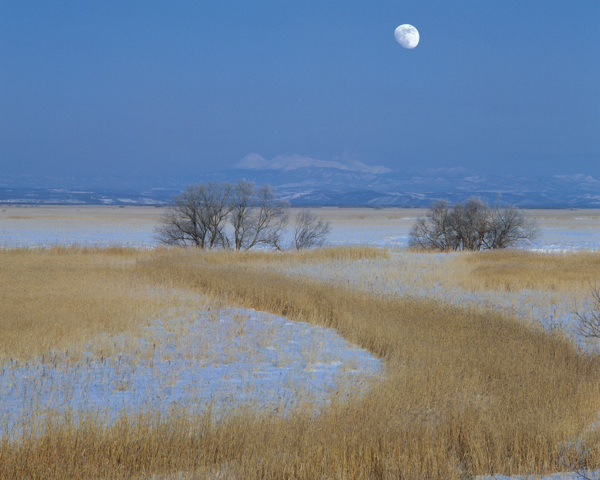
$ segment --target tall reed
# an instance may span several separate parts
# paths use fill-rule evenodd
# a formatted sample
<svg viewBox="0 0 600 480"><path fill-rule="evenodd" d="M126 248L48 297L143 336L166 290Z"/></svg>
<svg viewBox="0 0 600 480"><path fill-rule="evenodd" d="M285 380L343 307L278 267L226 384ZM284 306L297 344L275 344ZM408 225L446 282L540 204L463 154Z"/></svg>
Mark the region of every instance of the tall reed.
<svg viewBox="0 0 600 480"><path fill-rule="evenodd" d="M509 250L503 251L482 252L474 254L456 257L457 262L464 264L468 269L468 274L461 277L461 282L467 287L485 290L490 289L508 291L528 289L546 291L568 292L577 289L585 291L590 283L600 282L600 252L591 252L585 251L556 254Z"/></svg>

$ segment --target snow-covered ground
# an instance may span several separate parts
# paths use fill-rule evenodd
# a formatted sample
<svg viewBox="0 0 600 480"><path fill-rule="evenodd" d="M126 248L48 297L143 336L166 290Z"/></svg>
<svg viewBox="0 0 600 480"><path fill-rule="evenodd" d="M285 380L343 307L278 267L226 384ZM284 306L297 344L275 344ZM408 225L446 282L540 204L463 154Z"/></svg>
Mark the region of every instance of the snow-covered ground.
<svg viewBox="0 0 600 480"><path fill-rule="evenodd" d="M253 310L226 309L192 312L168 322L157 321L131 348L131 339L119 338L113 339L119 353L113 359L90 354L77 362L63 355L22 364L8 363L0 367L0 435L49 415L93 413L108 421L125 412L165 412L174 407L181 407L191 412L200 411L210 404L216 413L228 408L243 406L285 414L301 401L307 401L319 408L335 396L342 398L352 390L353 395L367 387L370 378L381 370L382 362L366 351L351 345L333 331Z"/></svg>
<svg viewBox="0 0 600 480"><path fill-rule="evenodd" d="M5 206L0 209L0 247L44 247L57 245L116 246L151 247L157 244L154 234L162 209L149 207L103 207L83 206L59 207L47 206L43 207L33 206Z"/></svg>
<svg viewBox="0 0 600 480"><path fill-rule="evenodd" d="M600 478L600 471L595 471L589 472L585 470L577 472L565 472L548 475L510 476L500 475L481 476L475 477L479 480L587 480L596 480Z"/></svg>

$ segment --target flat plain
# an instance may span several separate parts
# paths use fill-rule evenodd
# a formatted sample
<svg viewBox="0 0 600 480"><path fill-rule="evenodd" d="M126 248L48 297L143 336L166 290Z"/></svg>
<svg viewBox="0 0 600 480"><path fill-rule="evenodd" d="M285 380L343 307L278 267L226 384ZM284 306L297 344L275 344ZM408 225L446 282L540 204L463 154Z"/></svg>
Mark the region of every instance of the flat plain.
<svg viewBox="0 0 600 480"><path fill-rule="evenodd" d="M0 209L0 246L41 246L81 244L91 246L121 246L146 247L155 246L154 230L165 209L161 207L131 206L61 206L3 205ZM390 247L406 247L410 230L416 218L426 215L426 209L376 208L347 208L323 207L312 210L332 224L332 230L328 240L330 245L357 244ZM524 211L527 215L537 220L541 235L530 248L548 251L591 250L600 249L600 210L593 209L563 210L544 209Z"/></svg>
<svg viewBox="0 0 600 480"><path fill-rule="evenodd" d="M480 475L550 474L573 469L582 473L600 467L600 364L596 344L576 336L574 312L594 309L588 288L600 279L600 210L535 210L526 212L538 220L541 236L523 250L464 254L417 253L406 250L408 231L425 210L320 208L313 211L333 224L327 248L311 251L234 253L158 247L153 235L163 209L151 207L1 207L0 220L0 478L470 478Z"/></svg>

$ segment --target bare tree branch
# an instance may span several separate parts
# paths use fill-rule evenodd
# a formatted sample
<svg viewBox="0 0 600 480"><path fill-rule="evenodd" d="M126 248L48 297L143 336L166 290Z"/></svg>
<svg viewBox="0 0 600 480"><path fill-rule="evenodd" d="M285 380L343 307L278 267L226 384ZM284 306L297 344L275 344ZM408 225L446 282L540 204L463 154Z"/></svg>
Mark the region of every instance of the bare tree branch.
<svg viewBox="0 0 600 480"><path fill-rule="evenodd" d="M253 223L250 220L254 191L254 183L243 180L240 180L234 188L232 198L232 206L230 222L233 227L233 245L236 251L247 247L247 237L252 234Z"/></svg>
<svg viewBox="0 0 600 480"><path fill-rule="evenodd" d="M592 339L600 339L600 288L596 285L590 286L590 290L593 302L594 302L596 308L588 312L575 312L577 318L576 331L578 334L585 338Z"/></svg>
<svg viewBox="0 0 600 480"><path fill-rule="evenodd" d="M203 219L201 208L201 196L198 186L188 186L184 192L174 198L174 203L160 221L161 224L157 231L157 237L159 241L168 245L177 245L182 246L193 245L201 248L205 247L207 232L207 227Z"/></svg>
<svg viewBox="0 0 600 480"><path fill-rule="evenodd" d="M202 248L212 248L220 245L225 247L224 221L230 210L231 184L210 184L189 185L181 195L175 196L173 204L161 219L157 234L158 240L168 245L186 246L190 245Z"/></svg>
<svg viewBox="0 0 600 480"><path fill-rule="evenodd" d="M206 248L213 248L220 245L226 248L225 241L226 237L224 231L225 221L231 210L231 199L233 187L228 183L223 184L211 183L198 185L200 200L200 210L202 218L202 223L206 226L207 232Z"/></svg>
<svg viewBox="0 0 600 480"><path fill-rule="evenodd" d="M454 207L449 216L451 235L454 250L481 250L487 227L489 214L489 208L478 198L473 197L467 200L465 204L459 203Z"/></svg>
<svg viewBox="0 0 600 480"><path fill-rule="evenodd" d="M287 224L287 204L276 198L275 194L270 186L264 185L255 190L253 183L242 180L234 188L232 213L230 219L234 232L234 239L233 244L236 250L248 250L258 245L269 246L280 249L280 238Z"/></svg>
<svg viewBox="0 0 600 480"><path fill-rule="evenodd" d="M411 231L409 235L409 247L427 250L431 250L448 251L453 248L454 242L452 238L449 203L446 200L433 202L429 208L425 219L418 219Z"/></svg>
<svg viewBox="0 0 600 480"><path fill-rule="evenodd" d="M271 187L267 185L263 185L256 193L256 202L253 233L246 248L249 249L257 245L266 245L281 249L280 243L282 233L287 225L288 219L286 210L287 204L282 201L277 199L274 192Z"/></svg>
<svg viewBox="0 0 600 480"><path fill-rule="evenodd" d="M590 451L589 448L583 446L580 441L562 446L559 453L558 462L572 472L579 478L583 480L598 480L599 477L591 472L588 466L588 459L590 455Z"/></svg>
<svg viewBox="0 0 600 480"><path fill-rule="evenodd" d="M296 216L294 228L294 245L297 250L314 247L322 246L328 233L330 232L331 227L329 222L323 220L315 215L309 209L303 209Z"/></svg>
<svg viewBox="0 0 600 480"><path fill-rule="evenodd" d="M495 207L490 210L489 219L489 225L484 238L484 245L486 249L506 248L519 243L530 242L539 236L535 220L527 218L515 207L511 206L506 207Z"/></svg>

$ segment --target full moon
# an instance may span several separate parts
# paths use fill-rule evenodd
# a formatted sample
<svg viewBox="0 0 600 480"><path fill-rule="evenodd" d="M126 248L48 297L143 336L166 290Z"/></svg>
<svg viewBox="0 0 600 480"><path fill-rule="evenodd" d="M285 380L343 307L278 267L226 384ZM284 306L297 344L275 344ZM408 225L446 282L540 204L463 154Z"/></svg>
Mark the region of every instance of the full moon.
<svg viewBox="0 0 600 480"><path fill-rule="evenodd" d="M420 39L418 30L413 26L408 24L404 24L399 26L395 30L394 35L396 40L403 48L407 49L411 49L415 48L418 44Z"/></svg>

